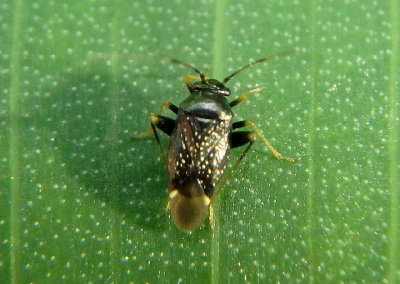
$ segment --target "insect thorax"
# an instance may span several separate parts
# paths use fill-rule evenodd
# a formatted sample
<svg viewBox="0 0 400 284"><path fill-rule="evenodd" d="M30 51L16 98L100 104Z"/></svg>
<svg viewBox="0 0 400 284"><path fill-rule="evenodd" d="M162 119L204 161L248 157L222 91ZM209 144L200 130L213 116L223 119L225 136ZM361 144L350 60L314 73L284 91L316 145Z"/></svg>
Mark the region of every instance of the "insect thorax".
<svg viewBox="0 0 400 284"><path fill-rule="evenodd" d="M194 92L181 103L179 107L183 110L190 113L194 116L205 119L214 119L227 120L232 119L234 115L228 102L224 96L210 92L204 91L197 91L199 92Z"/></svg>

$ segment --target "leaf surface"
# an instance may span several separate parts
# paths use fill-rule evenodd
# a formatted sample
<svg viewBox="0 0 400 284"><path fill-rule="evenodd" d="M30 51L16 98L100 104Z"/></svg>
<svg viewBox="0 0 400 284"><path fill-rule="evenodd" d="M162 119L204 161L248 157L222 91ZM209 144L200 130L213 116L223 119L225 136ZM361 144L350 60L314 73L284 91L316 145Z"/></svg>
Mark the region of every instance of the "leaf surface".
<svg viewBox="0 0 400 284"><path fill-rule="evenodd" d="M45 1L7 0L0 5L0 125L0 186L0 283L48 282L108 282L112 283L177 282L205 283L244 282L252 283L395 282L400 277L399 212L399 130L399 9L397 0L376 2L338 1L151 1ZM165 56L180 59L220 80L251 60L286 51L291 53L243 71L227 83L235 97L256 86L264 89L235 108L236 120L248 119L254 122L279 152L285 155L303 159L299 164L276 160L259 139L236 170L215 203L215 230L206 223L191 235L179 231L165 213L168 179L157 146L152 138L130 142L131 135L148 130L148 114L157 111L163 100L179 104L188 93L181 79L190 70L163 62L158 58ZM242 149L232 149L231 164L240 156ZM162 135L163 150L167 148L169 138Z"/></svg>

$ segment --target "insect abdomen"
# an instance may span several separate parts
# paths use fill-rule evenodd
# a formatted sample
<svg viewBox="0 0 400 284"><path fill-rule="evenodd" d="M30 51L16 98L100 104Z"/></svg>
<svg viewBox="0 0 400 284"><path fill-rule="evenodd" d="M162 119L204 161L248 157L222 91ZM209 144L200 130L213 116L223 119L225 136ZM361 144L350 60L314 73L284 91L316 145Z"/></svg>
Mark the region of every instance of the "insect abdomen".
<svg viewBox="0 0 400 284"><path fill-rule="evenodd" d="M176 225L181 229L185 231L191 231L201 225L208 214L208 207L210 203L210 199L205 193L198 181L199 180L191 180L183 184L179 184L177 188L170 191L170 196L169 207L171 211L171 216Z"/></svg>

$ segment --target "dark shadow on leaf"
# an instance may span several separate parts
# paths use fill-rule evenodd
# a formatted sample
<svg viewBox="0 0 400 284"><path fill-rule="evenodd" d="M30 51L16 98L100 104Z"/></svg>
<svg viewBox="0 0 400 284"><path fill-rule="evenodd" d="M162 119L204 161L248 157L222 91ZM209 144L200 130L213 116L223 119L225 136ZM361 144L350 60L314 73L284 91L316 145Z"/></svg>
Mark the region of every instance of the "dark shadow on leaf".
<svg viewBox="0 0 400 284"><path fill-rule="evenodd" d="M167 176L161 162L156 160L160 153L154 142L149 139L143 139L131 142L131 135L135 130L134 117L137 117L146 102L140 98L142 90L126 81L114 77L108 72L111 68L104 66L92 66L83 70L74 71L72 75L59 79L61 83L51 95L49 99L52 106L51 120L59 126L54 134L55 143L61 159L72 179L76 180L79 187L75 190L86 193L96 202L104 203L118 212L118 216L140 228L159 231L165 230L167 225L166 218L163 214L166 203ZM148 119L143 115L143 120Z"/></svg>

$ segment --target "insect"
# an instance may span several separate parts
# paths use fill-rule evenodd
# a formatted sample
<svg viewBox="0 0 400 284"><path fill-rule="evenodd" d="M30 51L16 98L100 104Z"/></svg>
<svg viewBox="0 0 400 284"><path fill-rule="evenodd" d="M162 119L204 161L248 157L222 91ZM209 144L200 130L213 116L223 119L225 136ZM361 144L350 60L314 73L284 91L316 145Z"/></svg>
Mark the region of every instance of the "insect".
<svg viewBox="0 0 400 284"><path fill-rule="evenodd" d="M166 165L169 176L169 201L167 207L171 212L171 216L177 227L184 231L190 232L200 226L209 213L212 227L213 210L212 204L225 182L222 179L228 160L230 149L239 147L247 144L247 146L232 168L231 173L242 160L258 136L273 154L276 158L291 161L298 161L296 159L283 156L274 148L257 128L254 123L248 120L233 122L234 115L232 108L247 99L249 94L260 91L260 88L250 90L228 103L227 97L231 95L230 89L225 86L228 81L240 72L254 65L269 60L277 55L262 58L244 65L221 81L209 78L193 66L175 59L166 59L173 63L179 64L195 72L200 76L184 75L183 80L190 94L178 107L168 101L162 103L158 112L150 115L151 128L145 133L134 136L136 138L154 134L157 144L161 147L159 136L156 129L159 129L170 137L170 141L166 159ZM164 107L176 114L176 120L160 115ZM240 131L236 130L247 126L251 127L252 131Z"/></svg>

